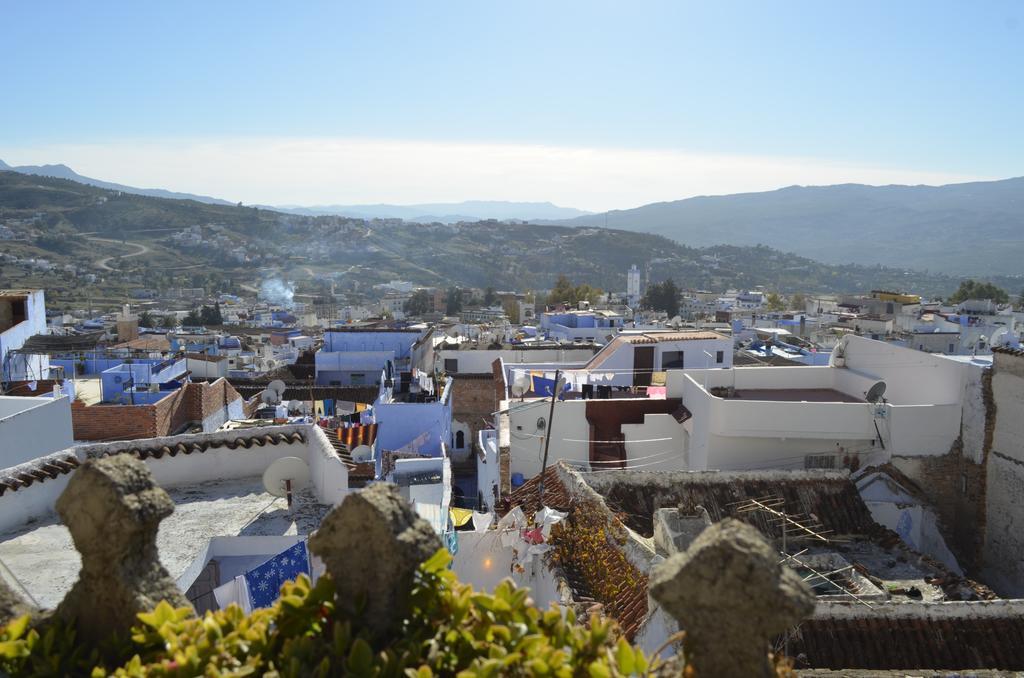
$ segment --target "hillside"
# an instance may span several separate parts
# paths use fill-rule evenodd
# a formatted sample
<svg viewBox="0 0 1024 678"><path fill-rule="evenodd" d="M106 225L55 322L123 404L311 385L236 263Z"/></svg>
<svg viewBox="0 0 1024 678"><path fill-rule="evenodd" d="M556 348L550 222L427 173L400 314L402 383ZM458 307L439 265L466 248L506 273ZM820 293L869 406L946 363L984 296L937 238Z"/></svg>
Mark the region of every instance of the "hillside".
<svg viewBox="0 0 1024 678"><path fill-rule="evenodd" d="M694 198L581 217L556 223L575 226L604 226L660 234L691 246L764 244L829 263L877 264L947 272L957 275L1020 274L1024 257L1024 177L1000 181L931 186L870 186L853 184L815 187L790 187L768 192Z"/></svg>
<svg viewBox="0 0 1024 678"><path fill-rule="evenodd" d="M65 180L0 171L0 221L29 219L23 239L5 246L33 257L47 252L57 262L83 263L81 254L103 246L124 258L116 262L119 272L145 277L158 269L202 267L242 282L257 280L275 270L302 280L345 270L359 289L398 278L428 285L492 286L504 289L547 289L562 275L609 290L624 290L626 269L633 264L649 268L652 282L671 277L684 287L708 289L763 286L786 292L824 292L865 290L878 287L910 289L926 294L948 294L958 286L957 278L877 266L829 265L767 247L716 246L703 248L690 247L661 236L618 229L482 222L458 225L401 223L382 224L342 218L289 215L262 209L146 197L111 191ZM193 225L218 225L204 231L202 242L174 241L171 237ZM128 255L114 244L119 240L143 251ZM91 235L87 251L79 234Z"/></svg>
<svg viewBox="0 0 1024 678"><path fill-rule="evenodd" d="M153 197L190 200L212 204L229 205L234 203L212 197L171 191L160 189L139 188L92 178L78 174L71 168L63 164L11 166L0 160L0 170L11 171L24 174L64 179L106 189Z"/></svg>
<svg viewBox="0 0 1024 678"><path fill-rule="evenodd" d="M80 232L94 232L115 237L121 237L142 231L158 229L181 229L199 223L218 223L250 235L264 234L276 223L279 215L269 211L231 205L213 205L192 200L157 198L127 193L117 189L106 189L70 180L0 170L0 215L15 216L21 213L45 212L59 217Z"/></svg>

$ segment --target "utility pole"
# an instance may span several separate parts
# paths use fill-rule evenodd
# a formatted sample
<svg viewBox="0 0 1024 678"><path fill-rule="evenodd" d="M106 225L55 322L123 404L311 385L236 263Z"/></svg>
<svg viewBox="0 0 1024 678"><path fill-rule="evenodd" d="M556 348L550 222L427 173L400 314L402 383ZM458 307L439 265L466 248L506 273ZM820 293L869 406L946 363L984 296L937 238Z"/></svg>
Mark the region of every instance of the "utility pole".
<svg viewBox="0 0 1024 678"><path fill-rule="evenodd" d="M538 494L541 505L543 506L544 489L545 481L545 473L548 460L548 452L553 429L553 418L555 402L560 391L560 370L556 369L547 425L547 435L545 436L543 457Z"/></svg>

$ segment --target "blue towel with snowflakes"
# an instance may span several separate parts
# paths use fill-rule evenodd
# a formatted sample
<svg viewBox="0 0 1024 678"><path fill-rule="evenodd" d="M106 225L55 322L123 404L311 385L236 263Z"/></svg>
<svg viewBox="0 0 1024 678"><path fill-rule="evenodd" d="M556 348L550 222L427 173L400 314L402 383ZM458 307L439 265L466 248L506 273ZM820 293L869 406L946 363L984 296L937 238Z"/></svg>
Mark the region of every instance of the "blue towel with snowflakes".
<svg viewBox="0 0 1024 678"><path fill-rule="evenodd" d="M305 541L296 544L257 567L249 571L244 575L253 608L270 607L278 597L282 584L287 581L296 579L300 573L310 574L310 565Z"/></svg>

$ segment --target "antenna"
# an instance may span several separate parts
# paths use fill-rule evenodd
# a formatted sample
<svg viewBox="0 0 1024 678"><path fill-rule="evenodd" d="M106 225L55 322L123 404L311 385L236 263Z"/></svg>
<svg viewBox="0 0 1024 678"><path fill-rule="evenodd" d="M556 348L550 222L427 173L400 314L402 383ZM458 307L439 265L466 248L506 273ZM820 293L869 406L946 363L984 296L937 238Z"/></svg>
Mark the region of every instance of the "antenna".
<svg viewBox="0 0 1024 678"><path fill-rule="evenodd" d="M305 461L298 457L289 456L276 460L267 468L263 475L263 484L268 493L277 497L286 497L289 509L292 505L292 494L294 490L302 489L308 485L310 478L310 470Z"/></svg>
<svg viewBox="0 0 1024 678"><path fill-rule="evenodd" d="M282 398L284 393L287 388L285 384L282 380L277 379L270 382L267 389L276 393L279 400Z"/></svg>
<svg viewBox="0 0 1024 678"><path fill-rule="evenodd" d="M371 461L373 456L373 452L371 447L367 445L360 445L351 450L350 455L353 461L357 463L363 463Z"/></svg>
<svg viewBox="0 0 1024 678"><path fill-rule="evenodd" d="M865 400L870 403L876 404L883 401L883 397L887 387L885 381L879 381L872 386L865 394Z"/></svg>
<svg viewBox="0 0 1024 678"><path fill-rule="evenodd" d="M510 390L513 396L522 399L526 392L530 391L531 385L531 379L526 375L519 375L513 382L510 388Z"/></svg>

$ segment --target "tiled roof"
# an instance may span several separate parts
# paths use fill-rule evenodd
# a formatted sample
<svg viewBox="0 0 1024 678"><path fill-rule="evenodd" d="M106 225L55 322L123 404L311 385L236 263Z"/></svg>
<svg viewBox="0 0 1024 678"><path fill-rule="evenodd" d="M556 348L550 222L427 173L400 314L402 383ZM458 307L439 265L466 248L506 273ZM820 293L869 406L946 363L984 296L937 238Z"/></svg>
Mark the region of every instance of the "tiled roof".
<svg viewBox="0 0 1024 678"><path fill-rule="evenodd" d="M149 458L160 459L166 454L172 457L182 454L203 453L209 449L225 448L234 450L239 448L246 449L270 445L300 443L305 442L305 436L300 432L296 431L289 433L273 433L220 440L204 440L181 442L173 444L162 444L140 445L112 450L103 452L100 456L111 456L117 454L131 454L142 460Z"/></svg>
<svg viewBox="0 0 1024 678"><path fill-rule="evenodd" d="M0 471L6 475L0 476L0 497L7 491L16 491L20 488L27 487L36 482L42 482L48 479L54 479L61 475L69 473L79 466L79 460L74 455L70 454L63 457L55 458L51 457L40 459L38 464L31 466L22 465L14 468Z"/></svg>
<svg viewBox="0 0 1024 678"><path fill-rule="evenodd" d="M1019 357L1024 357L1024 349L1020 348L1002 347L992 347L992 352L1002 354L1011 355Z"/></svg>
<svg viewBox="0 0 1024 678"><path fill-rule="evenodd" d="M930 614L890 616L873 614L867 610L863 616L815 617L803 622L788 638L788 656L795 658L795 668L862 669L932 669L959 670L982 669L1024 670L1024 615L1008 613L1004 615L947 614Z"/></svg>
<svg viewBox="0 0 1024 678"><path fill-rule="evenodd" d="M557 466L549 466L543 475L545 480L544 495L545 504L541 505L539 493L541 475L535 476L516 489L502 501L502 505L497 511L502 515L518 505L527 514L535 513L544 505L560 511L565 511L570 507L571 499L565 486L559 477Z"/></svg>
<svg viewBox="0 0 1024 678"><path fill-rule="evenodd" d="M653 534L653 513L658 508L678 508L684 513L696 514L698 505L704 507L714 522L730 516L764 524L755 524L763 533L772 534L776 531L762 512L737 513L738 503L775 496L784 500L784 505L778 509L795 516L811 516L834 535L872 535L879 529L854 485L845 474L818 472L708 472L655 473L627 472L622 474L609 472L589 482L603 496L610 509L623 516L628 527L648 537Z"/></svg>
<svg viewBox="0 0 1024 678"><path fill-rule="evenodd" d="M631 578L637 580L634 585L621 587L614 600L604 601L605 612L617 621L627 639L633 640L648 613L647 577L635 571L630 578L621 572L607 572L607 576L623 582ZM570 512L566 529L572 529L572 519L573 501L566 487L560 478L557 466L551 466L544 473L544 505L557 510ZM498 512L504 514L518 505L529 516L542 507L539 493L541 476L537 475L525 483L510 494ZM561 564L576 600L594 600L592 593L594 587L581 574L571 559ZM625 558L604 558L605 563L617 563L623 567L629 566ZM617 549L611 542L605 542L603 548Z"/></svg>
<svg viewBox="0 0 1024 678"><path fill-rule="evenodd" d="M142 460L150 458L159 459L166 455L173 457L182 454L202 453L210 449L226 448L231 449L247 449L269 445L286 444L305 442L305 435L298 431L289 433L274 433L220 440L193 440L175 443L143 444L106 450L94 455L102 457L120 454L131 454ZM42 482L71 472L81 464L75 455L70 454L60 457L42 457L34 464L27 464L0 471L8 475L0 476L0 497L8 490L13 491L29 486L34 482Z"/></svg>

